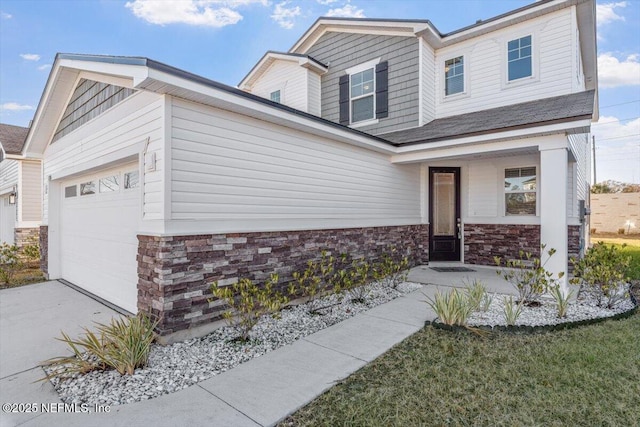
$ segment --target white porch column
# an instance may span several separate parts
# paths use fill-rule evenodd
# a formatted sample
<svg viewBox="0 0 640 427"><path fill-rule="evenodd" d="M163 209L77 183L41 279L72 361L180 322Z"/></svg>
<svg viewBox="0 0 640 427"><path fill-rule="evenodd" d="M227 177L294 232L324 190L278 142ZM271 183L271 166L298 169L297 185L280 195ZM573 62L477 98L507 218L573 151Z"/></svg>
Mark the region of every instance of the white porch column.
<svg viewBox="0 0 640 427"><path fill-rule="evenodd" d="M540 204L541 244L546 244L546 249L541 259L543 263L547 261L545 268L557 277L559 272L564 272L565 276L559 281L564 293L568 292L567 280L568 266L568 232L567 209L568 152L566 138L562 137L564 141L558 140L558 144L551 144L540 147L540 186L539 190ZM549 260L545 252L552 248L556 249L556 252Z"/></svg>

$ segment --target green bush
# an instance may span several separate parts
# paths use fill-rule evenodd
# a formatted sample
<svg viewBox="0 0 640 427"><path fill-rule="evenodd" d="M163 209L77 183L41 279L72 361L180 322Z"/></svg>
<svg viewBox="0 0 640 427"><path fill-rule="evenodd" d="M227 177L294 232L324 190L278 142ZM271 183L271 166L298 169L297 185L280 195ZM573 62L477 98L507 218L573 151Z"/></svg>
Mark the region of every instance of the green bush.
<svg viewBox="0 0 640 427"><path fill-rule="evenodd" d="M274 273L270 277L265 283L263 287L259 287L250 280L245 278L232 285L224 287L219 287L216 281L211 286L211 291L216 298L225 300L230 309L224 312L223 316L231 326L235 326L239 328L241 333L240 341L249 341L249 334L251 330L258 322L261 316L269 314L274 314L280 311L289 301L288 297L274 289L279 280L279 276Z"/></svg>
<svg viewBox="0 0 640 427"><path fill-rule="evenodd" d="M530 304L537 300L541 295L549 290L558 280L564 276L564 272L560 272L555 279L553 273L546 270L545 266L548 261L557 251L553 248L547 251L548 259L543 263L540 258L532 255L530 252L519 251L519 259L508 259L503 263L501 257L494 257L495 263L499 266L504 265L507 269L498 270L497 274L501 276L518 290L519 296L519 302ZM541 252L544 256L546 246L544 243L541 247Z"/></svg>
<svg viewBox="0 0 640 427"><path fill-rule="evenodd" d="M335 258L325 251L322 252L320 261L310 260L307 263L307 268L302 272L293 272L292 276L294 280L289 287L289 293L292 297L301 293L302 296L307 298L307 305L309 313L316 313L324 307L318 307L318 299L324 292L328 286L334 273L335 265Z"/></svg>
<svg viewBox="0 0 640 427"><path fill-rule="evenodd" d="M482 282L476 279L475 279L470 283L465 284L465 292L471 312L474 312L480 310L482 305L487 307L482 311L487 311L490 304L491 300L487 301L488 296L486 288Z"/></svg>
<svg viewBox="0 0 640 427"><path fill-rule="evenodd" d="M570 282L578 284L582 282L596 293L598 300L598 305L602 307L613 308L624 299L628 297L628 292L625 291L625 285L629 279L627 275L631 260L631 257L622 253L620 249L614 245L609 246L601 242L599 242L588 249L584 257L580 260L572 259L574 267L574 279Z"/></svg>
<svg viewBox="0 0 640 427"><path fill-rule="evenodd" d="M20 251L17 245L11 245L5 242L0 245L0 281L8 285L13 283L13 280L15 273L23 268L23 263L20 256Z"/></svg>
<svg viewBox="0 0 640 427"><path fill-rule="evenodd" d="M556 303L558 314L558 318L562 318L566 317L570 298L573 296L574 292L573 289L565 294L559 285L557 285L551 288L550 292Z"/></svg>
<svg viewBox="0 0 640 427"><path fill-rule="evenodd" d="M140 313L136 316L111 320L109 324L97 323L97 332L93 332L84 327L84 335L76 340L72 339L64 331L58 340L66 343L73 352L72 356L52 358L42 363L49 368L49 374L43 379L57 378L64 379L77 374L82 374L96 370L114 369L122 375L133 375L136 368L144 367L147 363L151 345L155 338L154 330L158 322L153 322L144 314Z"/></svg>
<svg viewBox="0 0 640 427"><path fill-rule="evenodd" d="M345 282L346 288L350 293L353 302L360 303L364 303L370 291L366 285L373 279L373 271L370 263L369 263L363 259L359 260L354 260L352 264L352 268L349 273L351 279Z"/></svg>
<svg viewBox="0 0 640 427"><path fill-rule="evenodd" d="M397 250L395 247L391 247L381 256L381 260L373 266L373 278L380 283L393 289L397 289L398 285L406 281L408 273L409 265L408 257L399 255Z"/></svg>
<svg viewBox="0 0 640 427"><path fill-rule="evenodd" d="M22 247L21 253L24 258L28 264L34 265L38 265L40 260L40 249L38 241L35 237L28 238L28 244Z"/></svg>

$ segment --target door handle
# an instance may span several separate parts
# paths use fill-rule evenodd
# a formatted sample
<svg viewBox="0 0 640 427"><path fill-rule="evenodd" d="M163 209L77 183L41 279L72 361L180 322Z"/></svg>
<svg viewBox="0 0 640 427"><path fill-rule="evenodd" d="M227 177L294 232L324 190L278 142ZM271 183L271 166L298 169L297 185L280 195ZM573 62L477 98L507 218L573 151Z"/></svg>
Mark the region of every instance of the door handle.
<svg viewBox="0 0 640 427"><path fill-rule="evenodd" d="M461 230L461 218L457 218L457 236L460 241L462 239Z"/></svg>

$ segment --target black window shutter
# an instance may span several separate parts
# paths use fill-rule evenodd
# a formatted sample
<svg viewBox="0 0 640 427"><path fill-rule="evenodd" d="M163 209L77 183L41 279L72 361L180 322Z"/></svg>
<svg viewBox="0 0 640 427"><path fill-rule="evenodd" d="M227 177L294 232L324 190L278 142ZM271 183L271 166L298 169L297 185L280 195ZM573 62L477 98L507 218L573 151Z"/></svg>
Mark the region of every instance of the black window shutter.
<svg viewBox="0 0 640 427"><path fill-rule="evenodd" d="M375 71L376 77L376 118L383 118L388 117L388 62L384 61L376 65Z"/></svg>
<svg viewBox="0 0 640 427"><path fill-rule="evenodd" d="M349 100L349 75L344 75L339 77L339 122L344 125L348 125L350 121Z"/></svg>

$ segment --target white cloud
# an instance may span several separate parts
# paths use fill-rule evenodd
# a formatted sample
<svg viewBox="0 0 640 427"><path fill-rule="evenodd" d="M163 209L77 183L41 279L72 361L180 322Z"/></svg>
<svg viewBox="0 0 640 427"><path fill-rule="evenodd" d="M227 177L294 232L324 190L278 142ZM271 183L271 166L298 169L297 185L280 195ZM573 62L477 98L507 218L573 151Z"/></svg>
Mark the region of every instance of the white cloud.
<svg viewBox="0 0 640 427"><path fill-rule="evenodd" d="M10 14L3 11L0 11L0 15L2 19L10 19L14 16Z"/></svg>
<svg viewBox="0 0 640 427"><path fill-rule="evenodd" d="M329 5L338 1L339 0L317 0L318 3L322 5Z"/></svg>
<svg viewBox="0 0 640 427"><path fill-rule="evenodd" d="M596 140L596 156L597 178L598 182L611 179L623 182L640 182L640 170L637 166L640 162L640 117L625 123L612 116L601 116L598 122L592 125L592 132Z"/></svg>
<svg viewBox="0 0 640 427"><path fill-rule="evenodd" d="M244 18L236 9L240 7L255 4L268 5L268 0L166 0L162 1L152 0L135 0L126 3L125 6L132 11L134 15L150 23L160 25L179 23L198 26L205 26L218 28L235 24Z"/></svg>
<svg viewBox="0 0 640 427"><path fill-rule="evenodd" d="M364 10L356 7L350 4L346 4L341 8L337 8L331 9L327 12L326 16L331 17L339 17L360 18L365 18Z"/></svg>
<svg viewBox="0 0 640 427"><path fill-rule="evenodd" d="M44 64L40 66L39 65L38 70L45 70L50 68L52 64Z"/></svg>
<svg viewBox="0 0 640 427"><path fill-rule="evenodd" d="M624 16L619 15L616 11L616 9L625 8L629 4L625 1L620 2L597 4L596 7L597 25L600 26L608 24L615 21L623 21L625 20Z"/></svg>
<svg viewBox="0 0 640 427"><path fill-rule="evenodd" d="M301 10L299 6L291 7L287 7L289 3L288 1L283 1L283 2L276 4L271 18L276 22L283 28L287 29L291 29L293 26L295 17L301 15Z"/></svg>
<svg viewBox="0 0 640 427"><path fill-rule="evenodd" d="M1 104L0 105L0 111L18 111L33 110L34 108L33 106L20 104L12 102Z"/></svg>
<svg viewBox="0 0 640 427"><path fill-rule="evenodd" d="M21 56L24 60L33 61L39 61L41 57L37 54L20 54L20 58Z"/></svg>
<svg viewBox="0 0 640 427"><path fill-rule="evenodd" d="M608 51L598 56L598 71L599 87L603 88L607 88L623 86L633 86L640 85L640 64L639 60L640 56L637 54L629 55L625 60L621 61Z"/></svg>

